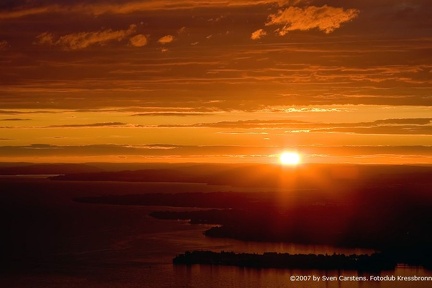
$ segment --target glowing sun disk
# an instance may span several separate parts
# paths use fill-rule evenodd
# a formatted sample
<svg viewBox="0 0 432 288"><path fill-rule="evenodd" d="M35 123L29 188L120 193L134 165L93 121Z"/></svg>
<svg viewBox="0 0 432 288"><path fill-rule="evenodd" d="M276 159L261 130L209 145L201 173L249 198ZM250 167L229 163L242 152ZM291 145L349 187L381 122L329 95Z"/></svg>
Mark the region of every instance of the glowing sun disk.
<svg viewBox="0 0 432 288"><path fill-rule="evenodd" d="M279 158L281 164L284 165L289 165L293 166L297 165L301 163L301 157L299 153L293 152L285 152L281 154Z"/></svg>

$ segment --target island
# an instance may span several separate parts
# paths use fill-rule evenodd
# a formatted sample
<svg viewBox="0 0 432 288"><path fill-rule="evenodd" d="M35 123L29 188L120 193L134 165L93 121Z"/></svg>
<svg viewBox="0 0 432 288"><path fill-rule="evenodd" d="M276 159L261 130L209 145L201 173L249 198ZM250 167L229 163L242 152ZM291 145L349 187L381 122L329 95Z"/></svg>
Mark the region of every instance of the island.
<svg viewBox="0 0 432 288"><path fill-rule="evenodd" d="M272 252L261 254L240 253L228 252L196 251L188 251L183 254L177 255L173 260L173 265L193 265L197 264L210 265L236 266L240 267L257 268L272 268L295 269L333 270L347 270L368 271L373 272L377 271L392 270L396 267L397 263L393 258L381 253L375 253L371 255L346 255L338 254L328 255L276 253Z"/></svg>

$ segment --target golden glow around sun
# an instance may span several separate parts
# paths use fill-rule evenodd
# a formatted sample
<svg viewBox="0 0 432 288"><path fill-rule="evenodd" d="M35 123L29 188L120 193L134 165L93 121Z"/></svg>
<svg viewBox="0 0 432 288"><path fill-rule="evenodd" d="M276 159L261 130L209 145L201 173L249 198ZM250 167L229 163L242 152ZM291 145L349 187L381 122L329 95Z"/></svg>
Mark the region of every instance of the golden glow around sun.
<svg viewBox="0 0 432 288"><path fill-rule="evenodd" d="M301 156L299 153L293 152L284 152L279 156L279 160L282 165L286 165L295 166L300 164L301 162Z"/></svg>

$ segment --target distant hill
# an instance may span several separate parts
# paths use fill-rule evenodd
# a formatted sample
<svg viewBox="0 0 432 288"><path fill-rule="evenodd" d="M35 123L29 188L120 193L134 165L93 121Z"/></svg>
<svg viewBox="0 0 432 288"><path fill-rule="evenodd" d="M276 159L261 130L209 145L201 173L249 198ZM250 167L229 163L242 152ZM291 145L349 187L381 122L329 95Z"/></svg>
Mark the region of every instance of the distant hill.
<svg viewBox="0 0 432 288"><path fill-rule="evenodd" d="M59 174L82 173L93 173L102 171L101 168L85 164L26 164L20 163L16 166L2 165L4 167L0 167L0 175L27 175L50 174Z"/></svg>
<svg viewBox="0 0 432 288"><path fill-rule="evenodd" d="M409 185L411 189L413 185L424 186L432 182L432 166L379 165L347 165L343 164L337 165L309 164L296 167L282 167L278 165L255 165L192 165L186 166L168 165L137 170L115 171L78 172L68 173L54 173L58 174L66 174L51 178L55 180L82 181L114 181L137 182L171 182L194 183L205 183L215 185L227 185L241 187L288 187L306 189L322 189L329 185L332 191L346 190L348 186L356 187L373 184L378 185Z"/></svg>

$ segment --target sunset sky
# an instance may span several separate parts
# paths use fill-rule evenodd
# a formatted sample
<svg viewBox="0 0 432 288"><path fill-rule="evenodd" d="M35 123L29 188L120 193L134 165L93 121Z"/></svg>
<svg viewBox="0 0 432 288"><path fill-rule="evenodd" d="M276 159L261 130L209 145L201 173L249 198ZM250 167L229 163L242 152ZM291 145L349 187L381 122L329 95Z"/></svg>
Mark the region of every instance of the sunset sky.
<svg viewBox="0 0 432 288"><path fill-rule="evenodd" d="M151 0L141 1L119 0L76 1L64 0L2 0L0 8L0 161L59 162L251 162L274 163L283 150L300 151L305 162L338 163L413 163L432 164L432 6L429 0L323 0Z"/></svg>

